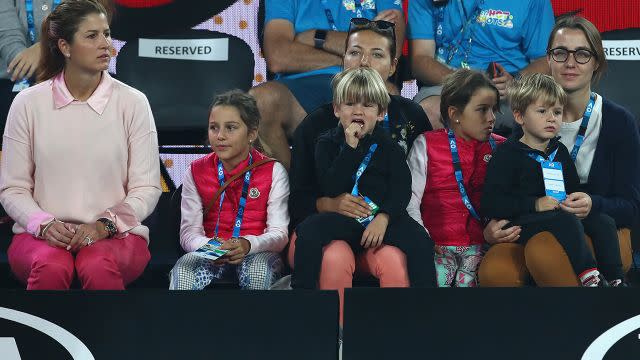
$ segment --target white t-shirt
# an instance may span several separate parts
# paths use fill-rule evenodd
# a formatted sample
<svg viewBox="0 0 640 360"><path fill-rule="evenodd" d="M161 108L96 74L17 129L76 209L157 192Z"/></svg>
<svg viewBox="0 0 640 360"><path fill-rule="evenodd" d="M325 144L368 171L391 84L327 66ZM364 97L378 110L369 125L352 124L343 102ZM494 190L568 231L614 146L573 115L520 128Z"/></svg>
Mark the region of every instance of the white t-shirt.
<svg viewBox="0 0 640 360"><path fill-rule="evenodd" d="M587 183L592 163L602 124L602 97L597 94L591 117L586 130L584 141L578 153L575 163L581 184ZM561 137L560 141L567 147L570 153L574 146L576 137L583 118L570 122L562 122L559 134Z"/></svg>

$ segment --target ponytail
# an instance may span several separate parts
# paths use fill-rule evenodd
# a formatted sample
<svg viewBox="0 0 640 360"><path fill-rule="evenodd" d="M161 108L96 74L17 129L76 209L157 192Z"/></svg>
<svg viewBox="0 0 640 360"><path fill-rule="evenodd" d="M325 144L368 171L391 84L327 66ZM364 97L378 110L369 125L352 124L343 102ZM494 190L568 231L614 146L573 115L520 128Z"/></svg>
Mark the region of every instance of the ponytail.
<svg viewBox="0 0 640 360"><path fill-rule="evenodd" d="M87 15L96 13L105 15L110 21L110 15L100 1L96 0L65 0L52 11L44 20L41 28L40 41L41 55L37 73L37 82L41 82L53 78L63 70L65 65L65 58L58 46L59 39L63 39L71 44L80 24Z"/></svg>

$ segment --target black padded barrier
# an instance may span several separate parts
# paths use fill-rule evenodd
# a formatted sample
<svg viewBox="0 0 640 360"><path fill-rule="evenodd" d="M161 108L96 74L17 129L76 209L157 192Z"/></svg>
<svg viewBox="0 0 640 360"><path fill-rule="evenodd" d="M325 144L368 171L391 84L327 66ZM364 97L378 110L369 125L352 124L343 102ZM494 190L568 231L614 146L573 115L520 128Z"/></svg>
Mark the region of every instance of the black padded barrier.
<svg viewBox="0 0 640 360"><path fill-rule="evenodd" d="M79 341L74 348L79 352L84 345L94 359L279 359L337 359L338 313L338 297L336 291L254 291L170 292L166 290L152 290L120 292L29 292L18 290L0 290L0 338L14 338L21 360L62 359L91 360L87 354L74 356L60 344L75 343L68 338L60 343L34 328L54 329L57 325ZM11 360L6 343L0 340L0 359ZM24 325L31 315L40 318L32 321L29 326ZM59 341L63 336L62 331L55 331L55 336ZM16 316L17 310L19 322L6 319ZM43 325L44 321L52 323Z"/></svg>
<svg viewBox="0 0 640 360"><path fill-rule="evenodd" d="M386 289L352 288L345 291L343 359L468 359L517 360L534 359L538 360L571 359L596 360L636 359L640 353L640 288L560 288ZM616 335L606 336L612 343L605 356L582 357L590 346L602 333L628 320L626 327Z"/></svg>

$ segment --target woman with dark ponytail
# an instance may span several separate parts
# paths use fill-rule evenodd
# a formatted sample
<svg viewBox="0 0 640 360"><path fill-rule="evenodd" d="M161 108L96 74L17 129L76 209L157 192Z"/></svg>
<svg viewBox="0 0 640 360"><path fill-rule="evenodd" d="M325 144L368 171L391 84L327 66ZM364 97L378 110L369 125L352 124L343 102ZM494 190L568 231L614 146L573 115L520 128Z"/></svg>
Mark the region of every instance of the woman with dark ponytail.
<svg viewBox="0 0 640 360"><path fill-rule="evenodd" d="M0 201L7 212L15 221L14 237L8 251L9 264L16 276L27 285L27 289L68 289L76 273L83 289L122 289L141 274L149 260L148 229L140 223L153 211L161 192L156 131L150 107L144 94L112 78L106 71L113 51L110 33L108 12L98 0L63 0L43 22L40 40L41 57L37 76L39 83L19 93L10 108L5 131L0 176Z"/></svg>

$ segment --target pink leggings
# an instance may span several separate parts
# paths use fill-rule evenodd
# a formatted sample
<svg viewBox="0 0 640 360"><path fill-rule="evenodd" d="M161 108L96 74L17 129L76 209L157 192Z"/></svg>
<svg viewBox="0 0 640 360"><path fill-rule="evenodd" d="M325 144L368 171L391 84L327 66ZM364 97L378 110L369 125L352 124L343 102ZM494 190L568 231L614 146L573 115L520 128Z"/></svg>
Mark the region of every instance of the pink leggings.
<svg viewBox="0 0 640 360"><path fill-rule="evenodd" d="M409 287L409 279L407 271L406 258L404 253L396 247L388 245L383 245L374 249L368 249L356 258L348 243L341 240L335 240L323 248L323 256L319 280L319 289L330 290L337 289L339 293L340 307L340 324L343 324L343 307L344 289L352 287L353 275L357 269L358 273L374 275L380 282L380 287ZM288 254L289 265L294 268L295 243L297 238L295 232L291 238Z"/></svg>
<svg viewBox="0 0 640 360"><path fill-rule="evenodd" d="M125 286L141 275L150 259L150 255L145 238L131 234L123 238L101 240L90 246L81 248L75 255L64 249L50 246L44 240L38 239L28 233L22 233L14 236L8 250L8 257L10 266L13 272L20 281L27 284L27 290L68 290L76 272L83 289L90 290L124 290Z"/></svg>

